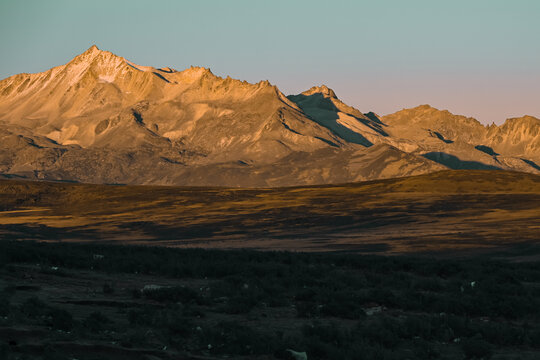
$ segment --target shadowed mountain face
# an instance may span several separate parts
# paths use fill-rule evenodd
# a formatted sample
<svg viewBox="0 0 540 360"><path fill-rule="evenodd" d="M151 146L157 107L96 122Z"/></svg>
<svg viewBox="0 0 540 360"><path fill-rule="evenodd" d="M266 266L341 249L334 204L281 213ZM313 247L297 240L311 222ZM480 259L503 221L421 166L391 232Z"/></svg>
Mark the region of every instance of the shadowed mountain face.
<svg viewBox="0 0 540 360"><path fill-rule="evenodd" d="M356 109L347 105L340 101L332 90L323 85L320 87L314 87L298 95L292 95L287 98L299 105L304 112L312 119L319 124L327 128L347 142L362 145L368 147L374 144L365 136L387 136L380 121L375 118L366 116Z"/></svg>
<svg viewBox="0 0 540 360"><path fill-rule="evenodd" d="M256 84L215 76L209 69L194 67L181 71L141 66L94 46L66 64L38 74L20 74L0 81L0 172L2 176L107 183L249 186L274 186L344 182L421 174L456 166L438 160L446 157L426 154L446 154L468 164L479 164L478 168L498 168L539 173L540 120L530 117L510 120L501 127L493 126L486 128L473 119L457 116L428 107L405 110L381 119L373 113L364 114L340 101L332 90L325 86L315 87L301 94L287 97L266 80ZM482 151L490 147L494 153Z"/></svg>

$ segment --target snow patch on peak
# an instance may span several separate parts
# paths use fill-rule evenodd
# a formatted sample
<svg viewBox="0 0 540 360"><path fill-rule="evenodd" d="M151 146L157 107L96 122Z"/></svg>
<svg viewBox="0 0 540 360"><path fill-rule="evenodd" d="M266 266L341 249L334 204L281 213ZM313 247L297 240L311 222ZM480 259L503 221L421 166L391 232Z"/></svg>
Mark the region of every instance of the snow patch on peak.
<svg viewBox="0 0 540 360"><path fill-rule="evenodd" d="M103 51L98 49L94 44L93 46L81 54L72 59L67 65L71 67L74 66L91 66L96 65L101 67L108 66L116 66L125 60L124 58L116 55L108 51Z"/></svg>
<svg viewBox="0 0 540 360"><path fill-rule="evenodd" d="M324 97L337 98L337 97L334 91L326 86L327 85L322 85L320 86L314 86L308 90L303 92L302 91L302 95L306 95L307 96L312 95L316 93L321 93Z"/></svg>
<svg viewBox="0 0 540 360"><path fill-rule="evenodd" d="M115 76L113 75L107 75L101 74L103 75L99 75L98 80L101 82L110 83L114 82Z"/></svg>

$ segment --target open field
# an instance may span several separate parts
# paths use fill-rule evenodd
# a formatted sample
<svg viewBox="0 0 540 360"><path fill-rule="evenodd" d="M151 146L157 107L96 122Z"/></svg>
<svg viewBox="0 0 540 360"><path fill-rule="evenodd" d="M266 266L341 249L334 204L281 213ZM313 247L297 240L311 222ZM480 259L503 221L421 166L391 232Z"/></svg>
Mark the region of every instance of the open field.
<svg viewBox="0 0 540 360"><path fill-rule="evenodd" d="M89 241L191 247L310 251L346 251L392 253L481 249L538 241L540 232L540 177L529 174L499 171L447 171L421 176L342 185L263 189L204 188L95 185L17 181L11 180L0 181L0 239L52 241Z"/></svg>

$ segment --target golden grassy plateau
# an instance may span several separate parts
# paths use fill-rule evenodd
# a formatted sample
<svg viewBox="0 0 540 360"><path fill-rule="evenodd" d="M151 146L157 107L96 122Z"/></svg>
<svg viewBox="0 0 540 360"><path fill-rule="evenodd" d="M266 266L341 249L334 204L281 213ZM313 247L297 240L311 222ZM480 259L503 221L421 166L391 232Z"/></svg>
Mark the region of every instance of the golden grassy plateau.
<svg viewBox="0 0 540 360"><path fill-rule="evenodd" d="M445 171L419 176L350 184L264 189L92 185L68 183L54 183L0 180L0 237L4 239L52 241L92 241L148 244L186 247L233 248L310 251L345 251L399 253L427 251L489 248L538 240L540 231L540 176L512 171Z"/></svg>

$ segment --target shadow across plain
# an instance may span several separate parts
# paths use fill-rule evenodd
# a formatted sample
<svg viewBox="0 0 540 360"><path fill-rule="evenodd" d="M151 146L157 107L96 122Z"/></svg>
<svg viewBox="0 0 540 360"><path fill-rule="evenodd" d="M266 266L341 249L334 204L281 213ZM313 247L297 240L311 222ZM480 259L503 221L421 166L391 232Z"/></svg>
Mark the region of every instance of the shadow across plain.
<svg viewBox="0 0 540 360"><path fill-rule="evenodd" d="M21 240L123 243L187 247L228 248L247 248L263 250L342 251L393 253L489 248L530 241L538 241L538 228L534 226L540 222L540 177L530 174L502 171L461 170L404 178L372 181L352 184L262 189L92 185L8 180L0 181L0 239Z"/></svg>

